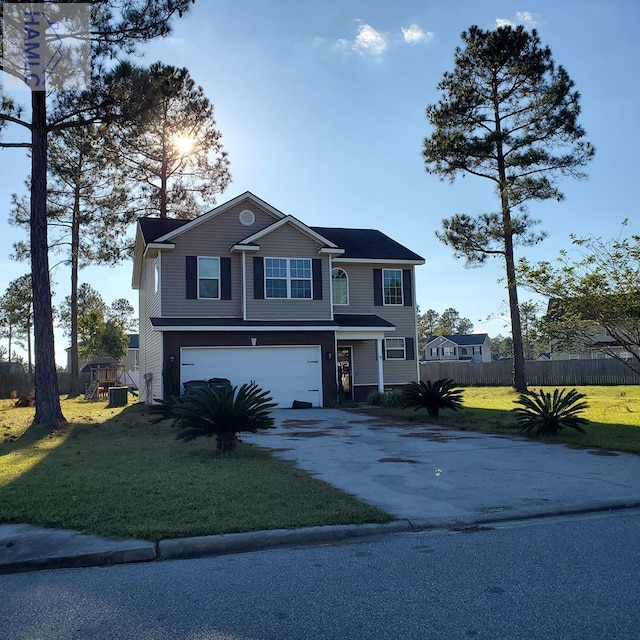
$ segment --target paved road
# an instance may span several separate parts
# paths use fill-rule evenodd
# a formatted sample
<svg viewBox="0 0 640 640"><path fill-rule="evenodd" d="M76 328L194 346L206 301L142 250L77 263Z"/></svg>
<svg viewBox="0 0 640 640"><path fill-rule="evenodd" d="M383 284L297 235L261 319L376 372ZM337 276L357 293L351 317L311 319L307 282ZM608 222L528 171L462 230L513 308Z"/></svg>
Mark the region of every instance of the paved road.
<svg viewBox="0 0 640 640"><path fill-rule="evenodd" d="M438 531L392 535L346 544L294 549L282 549L206 559L96 568L27 573L0 577L0 638L19 640L172 640L198 640L417 639L636 640L640 635L640 511L497 524L495 529L464 533Z"/></svg>

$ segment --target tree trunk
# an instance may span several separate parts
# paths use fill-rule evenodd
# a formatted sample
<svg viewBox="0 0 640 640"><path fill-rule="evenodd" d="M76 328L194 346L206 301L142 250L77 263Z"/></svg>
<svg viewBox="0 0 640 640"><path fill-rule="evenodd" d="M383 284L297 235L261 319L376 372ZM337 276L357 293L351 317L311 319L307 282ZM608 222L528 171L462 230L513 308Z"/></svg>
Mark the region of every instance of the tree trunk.
<svg viewBox="0 0 640 640"><path fill-rule="evenodd" d="M71 260L71 281L70 304L71 325L70 338L71 342L70 353L70 390L68 396L70 398L74 398L80 395L79 366L78 341L78 280L79 258L80 228L80 213L79 209L80 205L80 194L79 187L76 185L74 192L74 199L72 217Z"/></svg>
<svg viewBox="0 0 640 640"><path fill-rule="evenodd" d="M47 223L47 150L46 93L42 91L31 91L32 109L32 147L30 227L31 260L33 295L35 358L35 376L36 410L33 424L53 428L65 421L60 405L57 376L56 372L48 252Z"/></svg>
<svg viewBox="0 0 640 640"><path fill-rule="evenodd" d="M527 392L522 334L518 300L513 242L513 233L507 182L505 160L502 143L501 121L499 108L500 104L497 94L497 84L494 83L493 91L494 97L494 106L497 140L496 145L499 183L499 193L501 201L504 247L504 252L506 268L508 297L512 332L513 354L512 385L515 390L521 393Z"/></svg>
<svg viewBox="0 0 640 640"><path fill-rule="evenodd" d="M521 393L527 393L523 343L517 291L513 246L513 235L511 231L511 219L508 209L506 215L503 211L503 223L505 227L505 258L507 277L507 283L510 315L512 331L513 353L512 385L515 390Z"/></svg>
<svg viewBox="0 0 640 640"><path fill-rule="evenodd" d="M33 373L32 358L32 345L31 338L32 324L30 320L27 324L27 344L28 366L28 373L31 374Z"/></svg>

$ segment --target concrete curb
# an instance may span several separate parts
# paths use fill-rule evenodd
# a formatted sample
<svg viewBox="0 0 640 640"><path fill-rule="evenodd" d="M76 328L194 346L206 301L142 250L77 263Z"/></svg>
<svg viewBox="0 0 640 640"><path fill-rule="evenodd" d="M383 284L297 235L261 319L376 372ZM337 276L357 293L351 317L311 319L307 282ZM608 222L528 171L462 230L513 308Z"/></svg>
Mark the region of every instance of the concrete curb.
<svg viewBox="0 0 640 640"><path fill-rule="evenodd" d="M333 541L356 537L408 531L414 530L407 519L383 524L339 525L318 526L294 529L283 529L187 538L162 540L158 544L158 560L178 559L252 551L280 546Z"/></svg>
<svg viewBox="0 0 640 640"><path fill-rule="evenodd" d="M459 530L478 526L568 515L573 515L632 509L640 509L640 500L623 500L610 502L591 502L573 506L540 508L529 511L493 513L471 517L450 517L423 519L399 520L384 524L336 525L318 526L294 529L285 529L162 540L156 544L147 541L133 540L118 541L97 539L98 551L74 551L74 544L69 545L69 550L59 549L53 553L20 558L19 553L4 550L4 558L0 556L0 574L7 574L49 569L74 568L194 558L256 551L278 547L324 543L392 533L413 532L432 530ZM28 529L35 529L26 525L18 525Z"/></svg>
<svg viewBox="0 0 640 640"><path fill-rule="evenodd" d="M414 531L423 531L433 529L455 529L493 523L525 521L534 519L555 517L632 509L640 509L640 499L635 500L605 501L593 501L571 506L559 506L539 507L535 510L526 511L522 510L516 511L493 512L485 515L434 518L424 519L411 519L410 522Z"/></svg>
<svg viewBox="0 0 640 640"><path fill-rule="evenodd" d="M70 553L66 555L59 555L25 559L6 562L0 562L0 574L7 574L41 570L68 568L76 568L113 565L153 561L157 559L156 545L149 542L139 541L134 543L127 542L125 546L115 550L83 553Z"/></svg>

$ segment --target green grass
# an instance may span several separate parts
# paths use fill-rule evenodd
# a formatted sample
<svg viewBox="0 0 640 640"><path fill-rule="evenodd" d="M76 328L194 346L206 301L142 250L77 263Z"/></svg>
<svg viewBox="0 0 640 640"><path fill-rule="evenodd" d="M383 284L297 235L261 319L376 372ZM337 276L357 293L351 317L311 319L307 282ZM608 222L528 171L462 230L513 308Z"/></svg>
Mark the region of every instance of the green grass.
<svg viewBox="0 0 640 640"><path fill-rule="evenodd" d="M577 387L578 391L586 394L589 408L581 415L590 422L585 427L587 434L582 434L571 429L565 430L553 438L544 438L545 442L559 442L574 445L640 453L640 385L634 386L589 386ZM464 410L457 412L441 411L440 416L434 419L429 418L424 409L415 412L411 409L376 409L376 413L384 413L404 420L438 424L456 429L505 434L523 434L515 422L515 416L511 411L518 396L510 387L465 387L464 392ZM542 387L547 392L555 387ZM532 391L541 387L531 387Z"/></svg>
<svg viewBox="0 0 640 640"><path fill-rule="evenodd" d="M187 443L175 440L176 430L168 424L150 424L150 411L142 405L113 409L106 408L106 402L86 402L82 400L62 400L62 410L70 425L51 435L40 435L27 428L33 417L33 409L14 409L11 401L0 401L0 436L5 442L0 445L0 522L20 522L51 527L68 528L109 537L134 537L151 540L166 538L317 525L392 521L392 516L320 481L312 478L289 463L275 458L267 451L241 444L234 453L227 456L216 454L215 439L203 438Z"/></svg>

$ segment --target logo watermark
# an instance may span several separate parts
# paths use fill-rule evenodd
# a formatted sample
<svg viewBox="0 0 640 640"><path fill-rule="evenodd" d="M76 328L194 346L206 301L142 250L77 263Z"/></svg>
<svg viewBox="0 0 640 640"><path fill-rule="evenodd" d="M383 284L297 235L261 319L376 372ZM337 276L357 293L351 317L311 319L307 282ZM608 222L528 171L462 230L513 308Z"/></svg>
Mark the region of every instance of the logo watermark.
<svg viewBox="0 0 640 640"><path fill-rule="evenodd" d="M82 90L89 84L91 71L90 54L90 4L65 2L5 2L3 14L3 64L2 82L4 90L21 91L44 91L53 89Z"/></svg>

